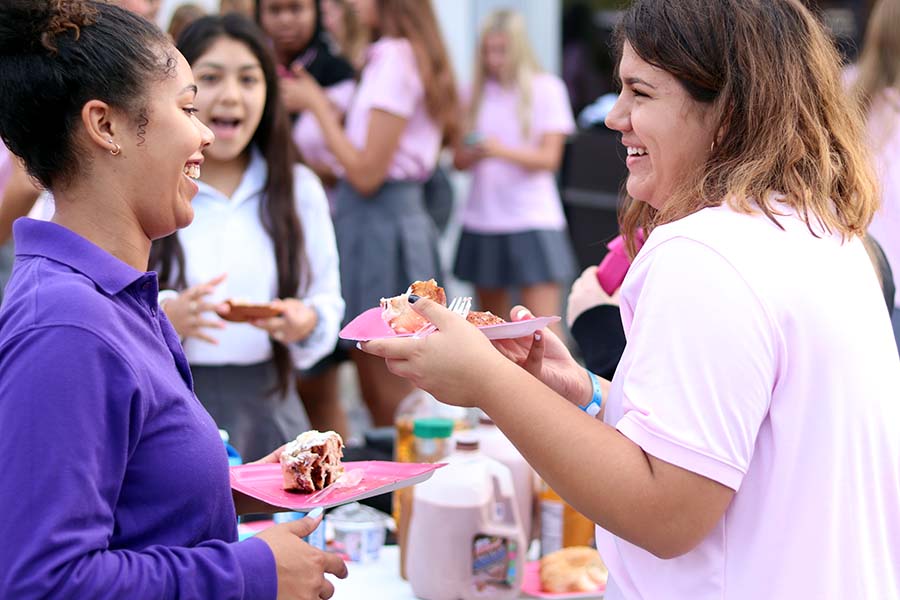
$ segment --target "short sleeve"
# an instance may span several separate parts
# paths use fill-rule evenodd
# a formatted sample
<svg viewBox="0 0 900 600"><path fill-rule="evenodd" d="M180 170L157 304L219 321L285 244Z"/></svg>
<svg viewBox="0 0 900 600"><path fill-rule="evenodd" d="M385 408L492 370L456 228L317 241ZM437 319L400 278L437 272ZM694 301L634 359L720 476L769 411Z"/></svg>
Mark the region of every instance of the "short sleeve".
<svg viewBox="0 0 900 600"><path fill-rule="evenodd" d="M403 118L410 119L424 96L424 88L411 45L407 40L391 39L377 42L378 46L372 53L369 63L365 68L362 84L366 89L360 92L369 99L370 108L379 109Z"/></svg>
<svg viewBox="0 0 900 600"><path fill-rule="evenodd" d="M534 133L538 135L558 133L567 135L575 132L575 124L567 91L562 81L558 78L549 74L543 74L536 77L535 82L535 100Z"/></svg>
<svg viewBox="0 0 900 600"><path fill-rule="evenodd" d="M764 307L735 268L710 247L683 237L662 242L636 261L629 276L629 290L623 290L623 304L628 340L617 377L622 393L621 415L613 424L650 455L738 490L752 457L759 428L766 417L777 371L777 329Z"/></svg>

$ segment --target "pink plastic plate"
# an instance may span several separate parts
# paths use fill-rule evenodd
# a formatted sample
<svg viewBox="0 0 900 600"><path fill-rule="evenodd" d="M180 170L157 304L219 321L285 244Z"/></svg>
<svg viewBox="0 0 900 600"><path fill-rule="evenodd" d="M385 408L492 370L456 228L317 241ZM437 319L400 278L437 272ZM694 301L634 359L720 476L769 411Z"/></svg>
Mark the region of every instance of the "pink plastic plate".
<svg viewBox="0 0 900 600"><path fill-rule="evenodd" d="M376 307L363 312L344 327L339 334L342 339L361 341L368 341L378 339L396 337L407 337L413 334L397 334L381 319L381 307ZM511 339L529 336L553 323L561 319L557 316L541 317L523 321L505 323L480 327L479 329L490 339Z"/></svg>
<svg viewBox="0 0 900 600"><path fill-rule="evenodd" d="M564 600L574 600L578 599L589 600L598 599L602 598L605 591L605 585L599 586L597 590L592 592L556 593L551 593L542 591L540 577L540 561L535 561L527 563L526 562L521 589L524 594L530 597L545 599Z"/></svg>
<svg viewBox="0 0 900 600"><path fill-rule="evenodd" d="M344 470L360 469L364 472L361 481L353 487L338 489L318 501L310 498L314 495L289 492L282 489L283 479L280 464L239 465L230 468L231 488L274 506L296 511L305 512L317 507L328 508L360 500L417 484L430 478L434 471L445 464L404 463L385 461L343 462Z"/></svg>

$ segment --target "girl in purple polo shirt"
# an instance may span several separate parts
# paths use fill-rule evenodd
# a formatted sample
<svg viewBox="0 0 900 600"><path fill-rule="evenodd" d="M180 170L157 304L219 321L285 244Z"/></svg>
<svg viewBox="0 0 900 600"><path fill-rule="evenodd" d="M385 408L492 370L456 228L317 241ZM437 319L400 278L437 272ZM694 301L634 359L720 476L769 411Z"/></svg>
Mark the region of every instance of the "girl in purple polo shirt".
<svg viewBox="0 0 900 600"><path fill-rule="evenodd" d="M151 242L191 223L203 155L214 136L195 116L196 87L189 64L156 26L124 9L101 1L42 2L7 0L0 4L0 136L36 180L55 195L53 222L19 219L15 225L17 258L0 316L0 456L4 457L0 502L0 598L207 598L245 600L288 598L318 600L334 593L324 573L347 573L339 558L308 546L300 540L318 524L316 517L276 526L238 543L236 509L248 513L246 503L231 494L226 453L215 425L194 394L191 372L177 334L157 303L158 278L147 269Z"/></svg>
<svg viewBox="0 0 900 600"><path fill-rule="evenodd" d="M561 287L574 273L575 266L554 174L559 166L566 136L574 131L574 123L565 86L559 78L540 69L530 48L523 16L510 10L501 10L489 15L482 28L473 84L467 96L466 118L468 133L456 150L455 161L458 168L471 170L473 175L468 199L463 215L463 230L459 243L454 271L457 277L474 284L482 306L500 315L509 314L511 290L519 290L523 302L540 315L556 314L560 311Z"/></svg>
<svg viewBox="0 0 900 600"><path fill-rule="evenodd" d="M361 22L374 33L354 99L346 116L346 131L324 92L311 76L299 77L305 85L305 108L317 119L327 143L343 172L336 195L335 226L340 260L342 292L347 303L345 322L377 304L380 298L403 292L413 280L440 277L441 269L437 248L437 231L424 205L423 186L434 170L443 139L452 139L458 114L456 89L450 64L430 2L418 0L357 0L356 7ZM407 382L390 374L382 362L353 348L350 352L359 372L363 397L377 426L392 424L395 407L413 389Z"/></svg>

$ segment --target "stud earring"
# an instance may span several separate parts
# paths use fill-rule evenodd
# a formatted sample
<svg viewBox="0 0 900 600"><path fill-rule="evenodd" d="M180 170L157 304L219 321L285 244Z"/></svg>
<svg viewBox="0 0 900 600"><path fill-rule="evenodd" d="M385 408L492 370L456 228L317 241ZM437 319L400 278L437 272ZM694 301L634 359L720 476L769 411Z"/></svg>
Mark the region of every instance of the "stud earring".
<svg viewBox="0 0 900 600"><path fill-rule="evenodd" d="M113 156L118 156L121 152L121 147L116 143L114 143L112 139L107 140L109 143L114 145L114 149L109 150L110 154Z"/></svg>

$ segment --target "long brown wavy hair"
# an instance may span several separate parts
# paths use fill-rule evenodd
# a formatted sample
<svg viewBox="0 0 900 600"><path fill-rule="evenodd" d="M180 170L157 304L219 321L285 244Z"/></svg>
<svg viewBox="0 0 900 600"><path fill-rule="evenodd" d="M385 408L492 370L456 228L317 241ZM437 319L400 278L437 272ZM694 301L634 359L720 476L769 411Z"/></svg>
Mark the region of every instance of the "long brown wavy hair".
<svg viewBox="0 0 900 600"><path fill-rule="evenodd" d="M445 140L455 140L459 132L459 107L458 94L452 67L430 0L377 0L376 6L380 23L376 34L407 39L412 46L425 91L425 102L428 113L441 127Z"/></svg>
<svg viewBox="0 0 900 600"><path fill-rule="evenodd" d="M192 65L220 38L225 37L244 43L262 66L267 92L262 117L249 145L257 147L267 162L268 172L259 207L259 219L272 241L278 274L277 294L281 298L295 297L308 286L309 271L304 250L304 235L300 217L296 210L293 167L297 160L297 153L290 136L289 119L280 98L277 73L274 59L263 34L253 22L238 13L229 13L223 16L209 16L200 18L187 27L177 41L177 48ZM151 252L150 267L158 270L161 285L180 290L186 288L185 271L185 257L177 233L154 242ZM288 347L272 339L273 358L278 372L278 391L284 396L293 382L293 366Z"/></svg>
<svg viewBox="0 0 900 600"><path fill-rule="evenodd" d="M675 76L694 100L712 106L719 125L717 139L700 171L687 175L659 212L644 202L627 199L619 218L633 254L636 229L643 227L647 233L655 226L680 219L703 208L728 203L736 210L747 213L759 210L775 222L774 194L795 209L814 233L814 222L826 231L848 237L863 235L878 205L876 181L865 144L863 116L841 87L839 54L820 23L799 0L636 0L617 26L615 41L620 56L626 41L643 60Z"/></svg>

